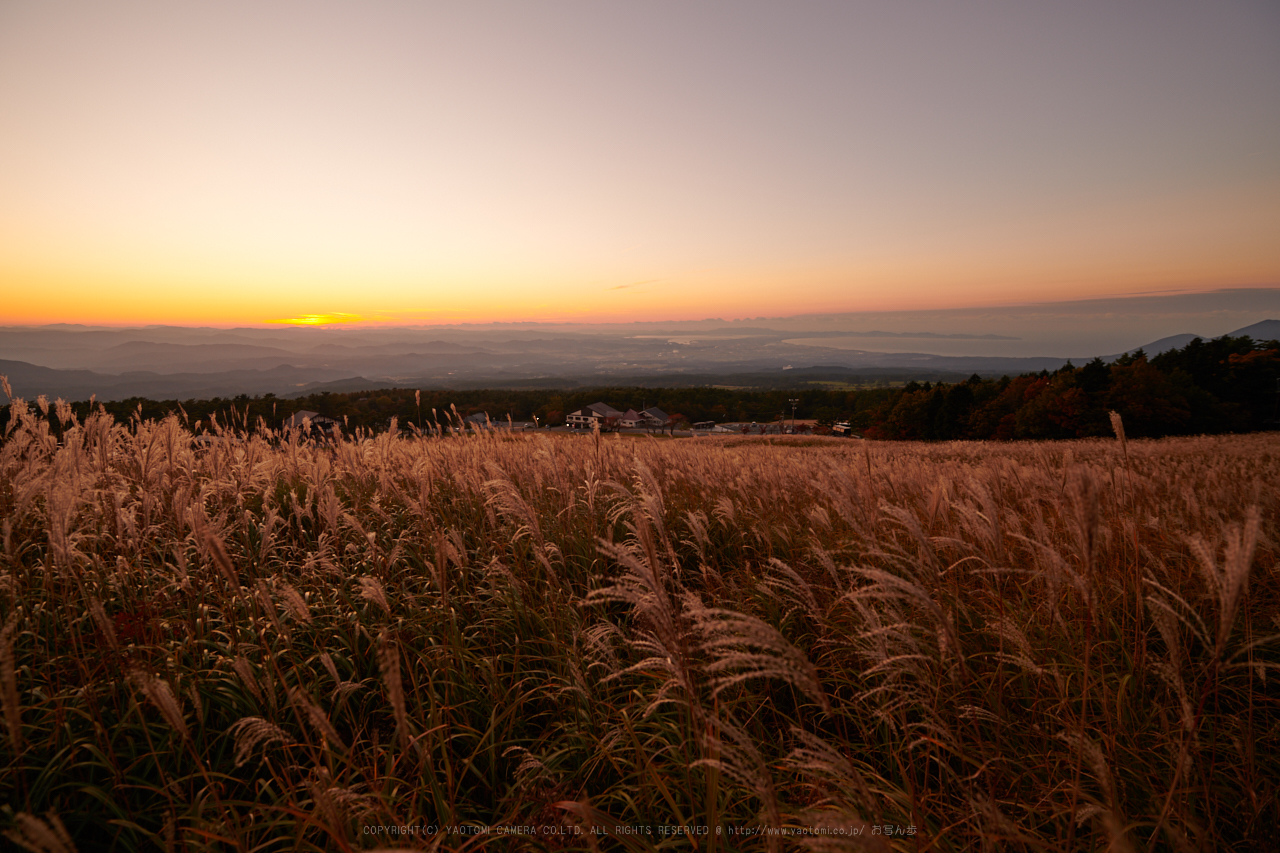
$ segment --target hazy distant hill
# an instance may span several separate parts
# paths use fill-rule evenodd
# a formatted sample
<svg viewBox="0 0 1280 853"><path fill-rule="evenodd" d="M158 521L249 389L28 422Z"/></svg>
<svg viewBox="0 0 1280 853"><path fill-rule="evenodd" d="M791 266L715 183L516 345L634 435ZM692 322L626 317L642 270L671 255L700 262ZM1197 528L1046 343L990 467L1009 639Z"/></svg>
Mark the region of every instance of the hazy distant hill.
<svg viewBox="0 0 1280 853"><path fill-rule="evenodd" d="M52 399L86 400L93 396L105 401L141 397L153 399L204 399L273 393L279 394L306 388L341 377L339 371L304 370L285 365L268 370L233 370L210 374L182 373L164 375L151 372L135 371L114 375L81 370L57 370L15 361L0 360L0 373L8 377L15 396L31 400L42 394Z"/></svg>
<svg viewBox="0 0 1280 853"><path fill-rule="evenodd" d="M619 324L610 327L525 324L415 328L364 327L339 329L253 328L231 329L156 327L117 329L62 326L0 328L0 373L8 374L15 393L29 399L43 394L51 398L116 400L136 396L163 400L267 394L290 396L320 390L347 391L389 387L426 388L561 388L609 385L686 387L711 384L766 388L800 387L806 380L839 382L917 379L948 382L974 374L997 377L1060 368L1068 359L1056 356L945 355L919 351L882 352L861 347L945 348L958 342L980 348L1021 342L1022 338L990 333L817 329L807 339L792 320L770 329L764 320L748 324L704 320L697 323ZM1280 337L1280 320L1264 320L1229 333L1265 340ZM1196 336L1188 333L1164 337L1142 346L1149 356L1184 346ZM800 378L809 368L830 371L830 379ZM1086 351L1071 360L1080 365L1094 356ZM1025 331L1009 323L1006 331Z"/></svg>
<svg viewBox="0 0 1280 853"><path fill-rule="evenodd" d="M1230 335L1235 336L1241 336L1246 335L1254 339L1263 341L1280 340L1280 320L1268 319L1237 330Z"/></svg>
<svg viewBox="0 0 1280 853"><path fill-rule="evenodd" d="M1184 347L1199 336L1194 334L1180 334L1162 338L1125 352L1133 352L1140 348L1150 357L1167 351ZM1124 352L1102 357L1106 361L1112 361L1120 357Z"/></svg>

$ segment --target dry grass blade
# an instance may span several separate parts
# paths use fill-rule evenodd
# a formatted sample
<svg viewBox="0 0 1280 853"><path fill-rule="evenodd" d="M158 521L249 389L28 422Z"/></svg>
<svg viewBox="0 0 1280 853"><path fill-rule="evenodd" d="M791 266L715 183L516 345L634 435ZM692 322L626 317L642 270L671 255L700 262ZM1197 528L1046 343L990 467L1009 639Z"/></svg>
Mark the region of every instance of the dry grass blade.
<svg viewBox="0 0 1280 853"><path fill-rule="evenodd" d="M21 705L17 687L15 660L13 650L14 636L18 623L18 613L10 614L10 616L0 634L0 698L3 702L3 710L11 748L14 756L20 755L22 750L21 722Z"/></svg>
<svg viewBox="0 0 1280 853"><path fill-rule="evenodd" d="M463 430L470 402L424 434L253 432L241 407L198 441L177 418L114 424L106 411L15 401L0 410L0 805L6 847L61 851L55 813L78 841L87 827L108 826L119 849L200 847L350 849L386 844L473 852L484 849L844 850L877 845L907 850L1273 849L1280 742L1278 550L1280 458L1274 435L1020 443L860 443L840 439L660 440ZM424 838L364 837L360 825L554 826L565 834L523 840L491 831ZM415 401L411 389L374 394L367 407L401 419ZM619 831L645 824L710 830L662 838ZM918 828L914 838L871 836L863 821ZM1106 432L1107 412L1094 401L1076 414ZM751 827L752 835L714 836L715 827Z"/></svg>

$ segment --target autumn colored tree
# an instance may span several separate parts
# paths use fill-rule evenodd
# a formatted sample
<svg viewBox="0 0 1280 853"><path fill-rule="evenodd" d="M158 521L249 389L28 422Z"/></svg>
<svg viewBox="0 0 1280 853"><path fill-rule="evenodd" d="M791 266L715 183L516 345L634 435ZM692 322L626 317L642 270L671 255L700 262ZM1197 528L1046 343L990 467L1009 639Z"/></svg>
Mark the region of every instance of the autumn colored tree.
<svg viewBox="0 0 1280 853"><path fill-rule="evenodd" d="M1142 355L1125 363L1117 362L1111 369L1111 381L1107 398L1109 408L1118 412L1122 417L1128 434L1135 437L1148 437L1187 433L1191 420L1190 407L1185 395L1166 375L1154 366Z"/></svg>

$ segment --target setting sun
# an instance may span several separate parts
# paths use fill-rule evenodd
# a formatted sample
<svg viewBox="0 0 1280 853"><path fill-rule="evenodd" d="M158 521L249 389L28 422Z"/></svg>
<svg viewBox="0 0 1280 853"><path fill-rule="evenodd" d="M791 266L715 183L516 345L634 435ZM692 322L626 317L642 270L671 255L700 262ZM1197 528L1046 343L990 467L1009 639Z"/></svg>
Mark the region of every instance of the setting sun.
<svg viewBox="0 0 1280 853"><path fill-rule="evenodd" d="M336 313L329 313L325 314L309 314L298 317L282 319L269 320L268 323L307 326L315 326L346 323L355 323L363 321L363 317L354 314Z"/></svg>

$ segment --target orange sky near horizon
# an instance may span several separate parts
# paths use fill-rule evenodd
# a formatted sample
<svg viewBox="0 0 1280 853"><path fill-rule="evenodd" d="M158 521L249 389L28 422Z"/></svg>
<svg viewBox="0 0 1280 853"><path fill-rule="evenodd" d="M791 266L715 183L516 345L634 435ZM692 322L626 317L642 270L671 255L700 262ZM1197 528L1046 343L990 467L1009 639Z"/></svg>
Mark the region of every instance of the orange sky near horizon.
<svg viewBox="0 0 1280 853"><path fill-rule="evenodd" d="M139 0L102 7L14 0L0 9L0 323L250 325L329 316L357 323L680 320L1048 302L1149 291L1280 285L1280 9L1266 3L1087 2L1039 9L993 0L925 11L903 4L654 3L632 8L581 2L471 4L242 2L190 7Z"/></svg>

